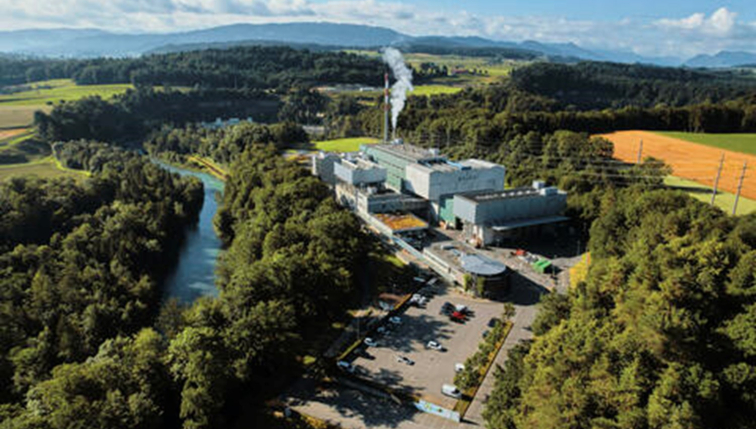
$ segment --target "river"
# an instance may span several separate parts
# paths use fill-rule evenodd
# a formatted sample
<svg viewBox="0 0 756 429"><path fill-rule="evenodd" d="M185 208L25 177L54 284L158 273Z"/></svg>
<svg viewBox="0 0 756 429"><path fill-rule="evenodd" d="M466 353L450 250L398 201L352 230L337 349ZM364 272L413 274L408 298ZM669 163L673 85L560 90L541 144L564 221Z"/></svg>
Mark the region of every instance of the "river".
<svg viewBox="0 0 756 429"><path fill-rule="evenodd" d="M198 298L204 296L217 296L218 292L215 283L215 272L216 262L222 248L222 244L213 227L213 218L218 208L216 196L224 191L224 183L212 175L179 168L159 162L162 167L170 171L178 173L183 176L193 176L199 178L204 184L204 200L198 223L187 231L184 242L181 248L178 261L174 271L168 275L164 288L166 299L176 298L183 303L189 304Z"/></svg>

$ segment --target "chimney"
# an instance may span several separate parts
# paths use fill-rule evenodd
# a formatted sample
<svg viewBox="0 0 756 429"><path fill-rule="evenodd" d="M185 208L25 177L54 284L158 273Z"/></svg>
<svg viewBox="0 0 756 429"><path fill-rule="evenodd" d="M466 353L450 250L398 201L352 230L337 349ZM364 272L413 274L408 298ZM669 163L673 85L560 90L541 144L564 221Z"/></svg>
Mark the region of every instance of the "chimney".
<svg viewBox="0 0 756 429"><path fill-rule="evenodd" d="M384 105L384 143L387 143L389 141L390 113L390 105L389 82L389 75L387 71L385 74Z"/></svg>

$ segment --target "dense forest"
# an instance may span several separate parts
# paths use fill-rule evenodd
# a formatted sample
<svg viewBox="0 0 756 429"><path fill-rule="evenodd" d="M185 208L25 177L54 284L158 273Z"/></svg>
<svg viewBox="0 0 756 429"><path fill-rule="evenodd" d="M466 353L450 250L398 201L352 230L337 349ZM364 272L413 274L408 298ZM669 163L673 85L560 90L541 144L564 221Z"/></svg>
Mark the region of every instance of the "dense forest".
<svg viewBox="0 0 756 429"><path fill-rule="evenodd" d="M82 141L56 144L53 151L66 166L92 171L92 177L80 184L70 180L15 179L0 184L0 277L2 304L0 314L0 377L0 420L12 428L63 428L75 423L81 427L102 428L174 427L199 428L221 427L279 389L299 368L298 356L317 351L312 340L330 328L331 321L343 318L344 304L352 299L353 274L367 247L356 218L336 204L325 185L301 168L280 158L274 146L254 142L262 131L255 126L241 127L224 144L247 149L231 156L231 174L216 224L228 248L219 263L218 299L202 299L185 309L170 301L158 310L160 273L167 265L171 246L178 244L185 225L197 215L202 196L201 184L194 179L181 179L138 155L101 144Z"/></svg>
<svg viewBox="0 0 756 429"><path fill-rule="evenodd" d="M577 132L600 133L630 129L664 130L702 132L756 132L756 88L746 97L716 104L706 103L675 107L658 106L649 108L631 106L618 109L575 111L559 110L556 100L514 90L506 85L493 85L482 89L470 90L454 95L444 95L432 97L411 97L399 120L397 133L405 139L429 147L437 147L454 152L464 151L481 156L497 151L502 143L529 132L550 133L560 130L569 130ZM367 135L380 136L383 124L381 112L376 109L365 108L358 105L355 113L340 117L329 129L332 136L346 136L360 132Z"/></svg>
<svg viewBox="0 0 756 429"><path fill-rule="evenodd" d="M138 142L150 133L166 124L181 124L203 121L211 122L218 118L235 117L245 119L250 117L257 121L275 120L278 110L279 102L276 96L257 90L201 90L193 91L159 90L141 86L106 101L96 96L56 105L49 113L35 112L35 122L38 136L49 142L83 139L123 143Z"/></svg>
<svg viewBox="0 0 756 429"><path fill-rule="evenodd" d="M157 304L160 297L159 282L184 233L184 227L195 220L202 203L202 185L198 180L186 179L169 173L141 157L102 145L79 142L67 144L60 150L70 157L78 157L84 165L95 165L93 159L100 156L108 160L92 170L92 177L80 184L70 179L47 180L31 178L15 178L0 183L0 319L0 399L13 410L16 405L35 403L34 397L49 394L50 379L68 371L68 367L96 355L103 342L118 335L131 335L150 322L158 309Z"/></svg>
<svg viewBox="0 0 756 429"><path fill-rule="evenodd" d="M574 65L540 62L527 67L515 68L511 74L511 83L515 89L535 95L543 96L557 101L561 109L590 109L619 108L628 106L649 107L660 105L672 107L709 102L716 103L753 94L756 89L756 81L750 76L740 76L737 72L700 70L642 65L594 62L581 62Z"/></svg>
<svg viewBox="0 0 756 429"><path fill-rule="evenodd" d="M226 49L213 49L174 53L148 55L135 58L103 58L84 60L0 59L0 85L19 84L57 78L71 78L81 85L96 84L129 83L154 86L161 85L210 88L287 89L294 87L308 87L315 84L344 83L366 84L372 82L379 82L384 68L377 59L340 52L315 52L280 46L245 46Z"/></svg>
<svg viewBox="0 0 756 429"><path fill-rule="evenodd" d="M244 123L233 127L218 129L210 129L192 125L182 128L177 128L166 126L152 133L144 142L144 147L150 154L180 161L187 155L197 155L207 157L225 165L229 165L242 153L249 148L260 145L271 145L280 151L294 144L308 142L308 136L301 127L290 122L269 125Z"/></svg>
<svg viewBox="0 0 756 429"><path fill-rule="evenodd" d="M532 325L536 340L512 350L505 368L497 373L497 383L484 412L490 429L590 427L615 428L751 428L756 410L756 339L756 215L733 218L714 208L675 192L628 190L604 194L599 215L590 232L591 267L587 279L567 295L553 295L541 303L537 321Z"/></svg>

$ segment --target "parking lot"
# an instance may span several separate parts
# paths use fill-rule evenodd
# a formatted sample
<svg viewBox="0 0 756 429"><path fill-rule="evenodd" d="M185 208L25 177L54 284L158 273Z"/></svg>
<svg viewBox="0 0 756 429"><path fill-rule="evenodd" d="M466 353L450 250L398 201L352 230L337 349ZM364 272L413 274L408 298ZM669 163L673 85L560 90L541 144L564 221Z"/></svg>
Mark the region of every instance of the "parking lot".
<svg viewBox="0 0 756 429"><path fill-rule="evenodd" d="M453 384L456 363L462 363L476 351L491 318L500 317L503 309L502 303L467 297L446 286L438 284L434 289L436 293L424 307L409 306L404 313L399 315L401 324L385 323L391 329L388 335L376 335L372 337L379 344L375 347L363 346L363 350L352 362L360 375L366 376L393 389L418 395L429 401L447 408L452 409L457 399L442 395L442 384ZM465 323L453 322L448 316L440 314L441 308L446 301L456 305L466 305L472 314ZM437 341L445 350L443 351L426 348L428 341ZM397 360L400 355L414 362L412 365Z"/></svg>

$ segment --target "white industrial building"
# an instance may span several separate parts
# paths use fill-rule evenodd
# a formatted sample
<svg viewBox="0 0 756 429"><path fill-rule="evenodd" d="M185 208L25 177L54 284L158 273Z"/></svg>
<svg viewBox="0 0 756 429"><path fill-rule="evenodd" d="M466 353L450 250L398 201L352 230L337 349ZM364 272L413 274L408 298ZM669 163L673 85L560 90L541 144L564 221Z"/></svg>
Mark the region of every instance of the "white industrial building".
<svg viewBox="0 0 756 429"><path fill-rule="evenodd" d="M462 229L467 240L482 245L497 244L511 236L512 232L557 223L568 219L562 215L566 208L566 193L537 181L532 187L505 190L505 168L498 164L476 159L469 159L457 162L451 161L435 151L399 143L363 146L361 155L350 154L342 156L321 153L313 156L313 173L334 186L337 199L342 205L349 207L364 218L378 213L404 213L417 215L431 222L453 229Z"/></svg>

